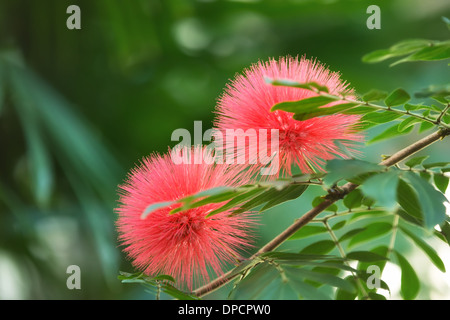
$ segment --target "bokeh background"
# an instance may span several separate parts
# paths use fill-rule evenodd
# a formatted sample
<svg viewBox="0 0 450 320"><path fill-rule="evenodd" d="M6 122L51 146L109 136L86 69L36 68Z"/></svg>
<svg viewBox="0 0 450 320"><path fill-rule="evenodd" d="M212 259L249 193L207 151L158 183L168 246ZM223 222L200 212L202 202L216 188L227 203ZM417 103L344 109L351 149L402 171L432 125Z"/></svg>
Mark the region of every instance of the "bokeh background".
<svg viewBox="0 0 450 320"><path fill-rule="evenodd" d="M114 208L117 204L117 187L140 159L154 152L165 152L177 142L171 142L171 133L179 127L193 131L193 121L203 121L203 129L211 128L215 103L229 79L252 63L272 57L305 55L316 58L341 74L360 94L374 88L390 91L400 86L414 93L431 84L449 83L449 62L406 63L390 68L389 63L363 64L360 57L371 51L387 47L403 39L418 38L448 40L450 33L440 17L450 17L450 2L446 0L292 0L288 1L272 0L197 1L177 0L0 0L0 299L145 299L152 298L139 285L121 284L117 277L119 270L134 272L116 240ZM315 191L309 191L301 198L270 210L262 216L256 247L264 244L309 208ZM422 256L405 244L404 249L415 263L425 284L418 298L431 299L450 298L450 281L448 275L441 273ZM408 136L362 148L361 158L377 162L382 154L388 154L417 139L415 132ZM381 30L368 30L366 8L373 3L381 7ZM68 30L66 8L73 3L81 8L81 30ZM78 265L81 269L81 290L69 290L66 286L68 265ZM448 141L427 149L431 159L448 161L450 154ZM388 266L386 282L394 281L391 298L398 298L399 270ZM431 242L449 269L449 251L439 243ZM226 292L218 290L210 298L222 298ZM369 138L378 132L379 128L368 132ZM291 242L287 246L300 246Z"/></svg>

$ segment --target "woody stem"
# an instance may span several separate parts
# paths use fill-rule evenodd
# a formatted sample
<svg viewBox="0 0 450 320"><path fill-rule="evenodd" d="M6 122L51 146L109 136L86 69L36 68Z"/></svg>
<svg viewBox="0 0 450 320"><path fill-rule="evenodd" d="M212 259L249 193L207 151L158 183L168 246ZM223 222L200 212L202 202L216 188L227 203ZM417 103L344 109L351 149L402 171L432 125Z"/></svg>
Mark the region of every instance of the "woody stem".
<svg viewBox="0 0 450 320"><path fill-rule="evenodd" d="M335 202L341 199L358 187L358 185L353 183L348 182L344 186L340 187L338 193L331 196L330 195L322 202L299 218L291 225L250 257L249 260L255 259L267 252L274 250L301 228L310 222L319 214ZM380 165L387 166L391 166L401 161L426 147L450 134L450 128L445 128L437 131L400 150L388 158L379 163ZM195 290L193 294L198 297L203 296L219 288L232 280L239 275L239 273L235 273L231 270L205 285Z"/></svg>

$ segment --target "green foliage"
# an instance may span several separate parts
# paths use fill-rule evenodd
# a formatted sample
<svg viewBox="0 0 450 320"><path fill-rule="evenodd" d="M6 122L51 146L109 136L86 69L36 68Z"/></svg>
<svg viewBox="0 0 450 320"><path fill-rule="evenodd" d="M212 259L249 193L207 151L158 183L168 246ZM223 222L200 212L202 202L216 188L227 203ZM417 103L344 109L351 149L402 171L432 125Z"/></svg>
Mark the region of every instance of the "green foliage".
<svg viewBox="0 0 450 320"><path fill-rule="evenodd" d="M414 39L402 41L392 46L388 49L382 49L367 54L362 58L363 62L372 63L380 62L392 58L396 58L407 55L407 56L391 64L393 66L404 62L423 61L441 60L450 58L450 41L436 41L421 39Z"/></svg>
<svg viewBox="0 0 450 320"><path fill-rule="evenodd" d="M319 175L309 176L301 176L285 179L258 183L253 185L247 185L237 188L223 187L219 187L203 191L172 202L162 202L149 205L142 214L143 219L154 211L164 207L177 206L169 212L172 214L213 203L223 203L223 205L209 213L207 217L210 217L214 215L225 211L232 210L232 214L236 214L248 211L260 206L264 205L259 211L264 211L282 203L299 197L307 188L309 184L313 184Z"/></svg>
<svg viewBox="0 0 450 320"><path fill-rule="evenodd" d="M175 299L182 300L199 300L199 298L178 289L174 286L175 282L175 279L169 275L159 275L155 277L150 277L146 276L142 273L132 273L121 272L118 278L123 283L137 283L143 285L146 289L147 292L155 296L156 299L159 300L162 292Z"/></svg>

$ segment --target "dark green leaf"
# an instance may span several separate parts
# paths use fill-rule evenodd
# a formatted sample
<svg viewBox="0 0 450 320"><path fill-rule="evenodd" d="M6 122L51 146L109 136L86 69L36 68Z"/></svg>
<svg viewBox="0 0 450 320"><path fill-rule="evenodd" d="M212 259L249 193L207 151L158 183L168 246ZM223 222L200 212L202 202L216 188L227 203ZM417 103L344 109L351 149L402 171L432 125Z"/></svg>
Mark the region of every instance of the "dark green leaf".
<svg viewBox="0 0 450 320"><path fill-rule="evenodd" d="M343 235L339 238L339 242L342 242L353 237L354 236L366 230L366 228L357 228L349 231Z"/></svg>
<svg viewBox="0 0 450 320"><path fill-rule="evenodd" d="M434 187L425 180L418 176L412 172L408 171L403 173L403 177L405 178L410 182L412 186L420 196L418 199L420 206L422 210L425 224L425 227L429 229L433 228L437 224L441 224L445 220L446 216L446 209L443 203L447 201L445 196L441 192L437 191Z"/></svg>
<svg viewBox="0 0 450 320"><path fill-rule="evenodd" d="M402 273L401 278L401 294L403 298L407 300L411 300L415 298L419 292L420 286L420 282L418 278L416 273L406 258L396 251L394 251L396 257Z"/></svg>
<svg viewBox="0 0 450 320"><path fill-rule="evenodd" d="M346 195L344 199L343 198L343 203L349 210L360 207L362 203L362 200L363 196L360 189L355 189L355 190Z"/></svg>
<svg viewBox="0 0 450 320"><path fill-rule="evenodd" d="M350 221L358 220L360 218L370 218L374 216L386 214L386 212L385 210L381 210L369 209L371 210L365 210L356 212L349 218L349 222Z"/></svg>
<svg viewBox="0 0 450 320"><path fill-rule="evenodd" d="M253 198L244 204L238 209L233 211L232 215L248 211L261 205L266 204L260 211L266 210L282 203L297 198L307 189L308 185L291 185L287 187L280 190L273 188L269 189Z"/></svg>
<svg viewBox="0 0 450 320"><path fill-rule="evenodd" d="M335 246L334 242L330 240L323 240L316 242L306 247L299 252L301 254L326 254L333 250Z"/></svg>
<svg viewBox="0 0 450 320"><path fill-rule="evenodd" d="M386 300L386 297L382 295L375 292L369 292L368 294L371 300Z"/></svg>
<svg viewBox="0 0 450 320"><path fill-rule="evenodd" d="M355 159L345 160L338 159L334 159L328 161L326 165L327 176L323 179L324 183L329 186L338 181L344 179L349 179L361 175L365 173L372 172L380 171L384 168L377 164Z"/></svg>
<svg viewBox="0 0 450 320"><path fill-rule="evenodd" d="M317 117L336 114L341 113L346 113L349 111L351 114L351 110L356 110L359 104L355 103L342 103L344 104L339 104L327 107L318 107L314 109L310 109L309 111L302 110L301 112L298 112L292 117L296 120L302 121ZM356 113L360 112L357 109Z"/></svg>
<svg viewBox="0 0 450 320"><path fill-rule="evenodd" d="M286 268L288 273L293 275L291 277L298 277L319 282L343 289L343 290L350 291L355 290L352 284L336 276L331 275L318 272L315 272L301 268Z"/></svg>
<svg viewBox="0 0 450 320"><path fill-rule="evenodd" d="M449 184L449 178L446 176L442 174L434 174L434 182L437 188L443 193L445 193Z"/></svg>
<svg viewBox="0 0 450 320"><path fill-rule="evenodd" d="M383 111L381 112L372 112L365 115L361 118L361 121L366 121L378 124L390 122L402 116L403 115L392 111Z"/></svg>
<svg viewBox="0 0 450 320"><path fill-rule="evenodd" d="M428 46L392 64L391 63L391 67L400 63L414 61L426 61L441 60L450 58L450 41L445 41L447 42L435 43L434 45Z"/></svg>
<svg viewBox="0 0 450 320"><path fill-rule="evenodd" d="M380 267L379 268L381 273L384 270L386 263L389 259L388 260L387 255L389 250L387 246L382 245L377 247L370 250L370 252L375 254L378 256L384 257L384 259L382 259L374 261L367 262L363 261L359 261L357 268L359 270L367 277L371 275L368 272L369 267L374 266Z"/></svg>
<svg viewBox="0 0 450 320"><path fill-rule="evenodd" d="M356 287L355 279L354 277L350 275L343 279L346 281L347 281L352 284L354 288L353 289L351 292L343 290L344 289L338 288L336 291L336 300L355 300L358 294L358 290L357 292Z"/></svg>
<svg viewBox="0 0 450 320"><path fill-rule="evenodd" d="M448 221L444 221L440 226L441 229L440 233L443 235L447 242L450 247L450 222Z"/></svg>
<svg viewBox="0 0 450 320"><path fill-rule="evenodd" d="M443 262L438 255L435 250L424 241L412 232L405 228L401 226L400 225L400 230L405 234L412 240L413 240L416 245L423 250L433 263L440 271L445 272L445 266Z"/></svg>
<svg viewBox="0 0 450 320"><path fill-rule="evenodd" d="M288 240L295 240L309 237L310 236L327 232L326 228L322 226L314 226L306 225L292 235Z"/></svg>
<svg viewBox="0 0 450 320"><path fill-rule="evenodd" d="M429 157L428 155L424 155L426 156L421 156L412 158L405 162L405 165L411 168L418 165L423 164L421 163Z"/></svg>
<svg viewBox="0 0 450 320"><path fill-rule="evenodd" d="M366 102L377 101L385 99L387 97L387 93L386 92L375 89L373 89L371 90L362 96L362 100Z"/></svg>
<svg viewBox="0 0 450 320"><path fill-rule="evenodd" d="M391 51L388 49L381 49L369 53L365 55L362 57L362 61L366 63L373 63L380 62L395 56L396 55L391 54Z"/></svg>
<svg viewBox="0 0 450 320"><path fill-rule="evenodd" d="M398 125L398 130L401 132L416 124L417 123L421 122L423 121L419 119L414 117L409 117L405 119Z"/></svg>
<svg viewBox="0 0 450 320"><path fill-rule="evenodd" d="M294 262L301 261L309 261L332 260L338 260L341 259L333 255L316 254L294 253L289 252L271 251L273 252L268 252L261 255L261 258L266 258L274 260L281 263L284 263L284 261L290 261Z"/></svg>
<svg viewBox="0 0 450 320"><path fill-rule="evenodd" d="M384 222L378 222L367 225L365 230L357 234L351 238L348 246L349 248L353 247L358 244L369 241L376 238L381 237L386 234L392 230L392 226L390 223Z"/></svg>
<svg viewBox="0 0 450 320"><path fill-rule="evenodd" d="M395 90L391 93L389 95L384 101L387 106L390 107L396 106L404 104L410 100L411 98L409 94L404 90L400 88Z"/></svg>
<svg viewBox="0 0 450 320"><path fill-rule="evenodd" d="M175 280L172 276L168 275L158 275L153 278L153 280L160 281L169 281L175 283Z"/></svg>
<svg viewBox="0 0 450 320"><path fill-rule="evenodd" d="M411 53L427 46L431 43L431 41L422 39L413 39L409 40L405 40L398 43L392 46L388 49L383 49L372 52L363 56L362 61L368 63L374 63L378 62L383 61L390 58L401 56Z"/></svg>
<svg viewBox="0 0 450 320"><path fill-rule="evenodd" d="M236 284L236 287L230 296L230 299L257 299L261 297L265 290L267 286L280 277L279 273L275 268L275 267L266 262L264 262L259 264L252 268L250 272L241 280Z"/></svg>
<svg viewBox="0 0 450 320"><path fill-rule="evenodd" d="M328 93L329 91L327 87L319 84L316 82L299 83L299 82L283 79L276 80L268 78L265 78L266 83L271 84L275 86L282 86L291 87L309 90L314 91L319 91Z"/></svg>
<svg viewBox="0 0 450 320"><path fill-rule="evenodd" d="M295 113L308 113L312 111L317 112L318 108L326 105L332 102L339 101L339 98L334 98L322 96L316 96L296 101L282 102L274 105L271 109L271 111L281 110L283 111Z"/></svg>
<svg viewBox="0 0 450 320"><path fill-rule="evenodd" d="M422 122L419 128L418 132L421 133L430 129L434 127L434 124L429 122L424 122L426 121Z"/></svg>
<svg viewBox="0 0 450 320"><path fill-rule="evenodd" d="M366 180L360 188L366 196L368 196L376 200L378 204L385 207L389 209L393 209L397 205L396 196L396 192L398 184L398 173L394 171L389 171L376 174Z"/></svg>
<svg viewBox="0 0 450 320"><path fill-rule="evenodd" d="M450 165L450 162L436 162L434 163L429 163L423 164L423 167L427 169L439 167L444 167Z"/></svg>
<svg viewBox="0 0 450 320"><path fill-rule="evenodd" d="M410 221L423 226L423 215L416 192L414 190L408 183L400 179L397 190L397 200L399 205L405 210L397 212L403 217L407 219L409 218L404 215L405 213L411 217L409 220Z"/></svg>
<svg viewBox="0 0 450 320"><path fill-rule="evenodd" d="M272 199L260 210L263 211L267 210L269 209L284 202L295 199L301 196L307 188L309 186L305 185L292 185L282 190L276 190L277 194L272 196Z"/></svg>
<svg viewBox="0 0 450 320"><path fill-rule="evenodd" d="M412 125L406 129L400 132L398 128L399 124L394 124L394 125L390 127L367 142L370 144L395 137L398 136L410 133L413 129Z"/></svg>
<svg viewBox="0 0 450 320"><path fill-rule="evenodd" d="M412 111L420 109L425 107L428 108L428 107L421 104L416 104L416 105L408 103L407 102L404 106L405 110L410 111Z"/></svg>
<svg viewBox="0 0 450 320"><path fill-rule="evenodd" d="M207 216L208 217L212 216L221 212L223 212L233 208L254 197L259 194L265 191L265 189L263 188L255 188L242 194L240 194L229 201L224 205L219 208L214 210L210 212Z"/></svg>
<svg viewBox="0 0 450 320"><path fill-rule="evenodd" d="M325 200L323 197L319 196L315 198L314 198L312 202L312 206L315 207L317 206ZM323 210L326 211L337 212L338 210L338 208L336 204L333 204L331 205L325 209Z"/></svg>
<svg viewBox="0 0 450 320"><path fill-rule="evenodd" d="M199 298L184 292L176 288L171 285L167 284L166 284L162 286L162 291L176 299L181 300L199 300Z"/></svg>
<svg viewBox="0 0 450 320"><path fill-rule="evenodd" d="M348 259L353 260L355 260L365 262L373 262L383 260L389 260L384 256L380 255L373 252L367 251L355 251L351 252L346 255Z"/></svg>
<svg viewBox="0 0 450 320"><path fill-rule="evenodd" d="M345 227L345 225L347 221L345 220L343 220L338 222L332 226L332 230L338 230L342 228L344 225Z"/></svg>

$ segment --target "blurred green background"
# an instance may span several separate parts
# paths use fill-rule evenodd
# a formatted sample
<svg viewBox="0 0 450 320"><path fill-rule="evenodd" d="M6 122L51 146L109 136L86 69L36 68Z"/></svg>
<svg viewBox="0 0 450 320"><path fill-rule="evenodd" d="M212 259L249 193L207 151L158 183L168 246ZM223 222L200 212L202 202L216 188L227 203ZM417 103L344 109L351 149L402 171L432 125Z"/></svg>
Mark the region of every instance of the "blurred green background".
<svg viewBox="0 0 450 320"><path fill-rule="evenodd" d="M389 69L389 62L372 65L361 63L364 53L387 47L403 39L418 38L441 40L448 39L450 34L440 16L450 16L450 2L446 0L329 0L325 1L301 0L190 1L178 0L0 0L0 299L145 299L149 297L140 286L122 284L117 280L118 270L133 271L116 241L114 208L117 203L117 188L128 172L141 158L155 151L164 152L177 143L170 140L172 131L180 127L193 131L193 121L202 120L204 130L211 127L215 102L230 78L254 62L284 55L315 57L352 84L359 94L373 88L392 90L400 86L414 93L431 84L449 83L449 69L446 62L405 63ZM257 246L265 243L308 209L315 194L311 191L301 198L267 212L262 216ZM381 154L388 154L417 139L417 133L363 149L361 158L377 162ZM370 30L366 27L367 7L375 3L381 7L381 30ZM68 30L66 8L73 3L81 8L81 30ZM68 290L66 269L70 264L81 267L81 290ZM434 159L450 156L448 141L424 151ZM444 287L424 292L421 298L445 297ZM212 298L223 298L219 290Z"/></svg>

